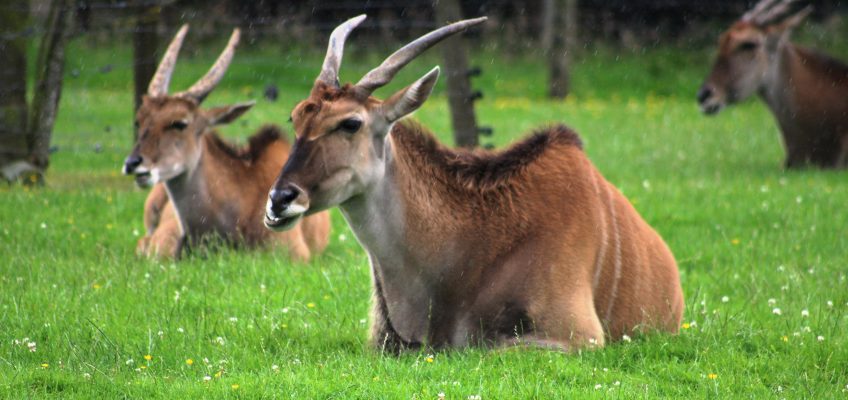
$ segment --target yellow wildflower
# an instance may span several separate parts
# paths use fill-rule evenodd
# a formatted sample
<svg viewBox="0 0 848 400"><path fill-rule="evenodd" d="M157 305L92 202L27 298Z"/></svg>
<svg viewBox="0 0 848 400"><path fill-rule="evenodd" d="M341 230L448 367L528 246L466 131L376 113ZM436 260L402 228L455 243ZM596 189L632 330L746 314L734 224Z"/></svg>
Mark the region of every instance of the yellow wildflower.
<svg viewBox="0 0 848 400"><path fill-rule="evenodd" d="M153 358L153 356L148 354L146 356L145 354L143 358L148 361L151 361Z"/></svg>
<svg viewBox="0 0 848 400"><path fill-rule="evenodd" d="M717 374L713 373L710 373L706 376L710 379L713 380L717 379Z"/></svg>
<svg viewBox="0 0 848 400"><path fill-rule="evenodd" d="M190 358L185 361L187 365L192 366L194 362L193 359Z"/></svg>

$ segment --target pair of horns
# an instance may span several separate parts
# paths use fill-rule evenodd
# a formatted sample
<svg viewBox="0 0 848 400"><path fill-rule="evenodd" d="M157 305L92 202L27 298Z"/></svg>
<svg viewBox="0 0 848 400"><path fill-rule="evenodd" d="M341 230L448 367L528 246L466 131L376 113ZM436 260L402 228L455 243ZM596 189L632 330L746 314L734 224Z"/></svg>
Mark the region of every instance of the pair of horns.
<svg viewBox="0 0 848 400"><path fill-rule="evenodd" d="M235 50L240 38L240 29L234 29L227 45L213 65L205 75L187 90L178 93L173 96L192 98L200 102L214 89L221 80L232 60ZM181 27L170 43L148 87L148 95L154 97L167 95L170 81L182 43L188 30L188 24Z"/></svg>
<svg viewBox="0 0 848 400"><path fill-rule="evenodd" d="M366 74L355 86L369 94L390 82L397 72L416 57L437 43L449 36L486 21L486 17L463 20L432 31L401 48L387 58L383 63ZM315 81L335 86L339 85L338 73L342 58L344 45L348 36L367 16L360 15L346 21L333 30L330 37L327 52L321 72Z"/></svg>
<svg viewBox="0 0 848 400"><path fill-rule="evenodd" d="M787 19L793 7L797 2L796 0L761 0L755 7L743 15L741 20L751 22L757 25L764 26L769 25ZM808 5L793 15L792 17L800 20L808 15L812 10L812 6Z"/></svg>

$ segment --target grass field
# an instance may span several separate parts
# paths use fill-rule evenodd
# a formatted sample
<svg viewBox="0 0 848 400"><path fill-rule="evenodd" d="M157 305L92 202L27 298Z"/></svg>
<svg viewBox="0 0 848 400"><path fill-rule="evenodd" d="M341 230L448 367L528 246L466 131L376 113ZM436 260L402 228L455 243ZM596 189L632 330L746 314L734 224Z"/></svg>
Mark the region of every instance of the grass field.
<svg viewBox="0 0 848 400"><path fill-rule="evenodd" d="M0 398L438 398L575 398L846 398L848 389L848 210L848 176L845 172L783 171L779 134L769 113L760 102L748 102L709 119L700 115L692 98L709 63L709 52L662 49L616 56L612 51L584 55L574 71L575 95L563 102L544 100L544 70L527 57L502 58L489 48L474 57L486 72L475 84L486 93L477 110L482 124L494 126L493 144L507 145L538 125L561 121L580 131L589 157L665 238L678 259L686 301L685 322L678 336L651 335L576 354L524 349L417 352L389 358L365 347L369 290L368 260L335 210L332 240L327 252L307 265L293 265L281 253L226 251L169 264L135 258L133 250L142 228L143 192L118 171L131 145L131 88L129 50L73 44L54 142L57 146L44 189L0 186ZM208 106L259 97L265 84L278 84L282 97L275 103L262 100L243 120L223 130L228 137L242 138L264 122L285 123L293 103L305 96L321 62L317 53L248 48L241 51L220 88L207 100ZM415 115L448 141L449 126L443 80L435 96ZM216 47L181 59L172 87L183 89L211 63ZM348 50L342 78L356 80L377 59ZM433 53L410 65L392 87L408 84L438 61Z"/></svg>

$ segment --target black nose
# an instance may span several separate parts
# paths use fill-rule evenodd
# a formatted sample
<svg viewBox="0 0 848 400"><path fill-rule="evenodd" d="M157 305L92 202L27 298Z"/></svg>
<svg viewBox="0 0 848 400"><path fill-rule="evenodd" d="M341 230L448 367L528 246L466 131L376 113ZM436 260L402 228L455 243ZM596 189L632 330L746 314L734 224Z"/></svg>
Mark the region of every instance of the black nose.
<svg viewBox="0 0 848 400"><path fill-rule="evenodd" d="M713 91L711 87L707 85L705 85L701 87L697 93L697 100L699 103L703 103L713 95Z"/></svg>
<svg viewBox="0 0 848 400"><path fill-rule="evenodd" d="M276 213L282 212L292 202L300 195L300 190L294 186L290 185L279 189L274 189L270 192L269 196L271 203L271 210Z"/></svg>
<svg viewBox="0 0 848 400"><path fill-rule="evenodd" d="M124 174L131 174L142 162L142 158L137 155L131 155L126 158L124 165Z"/></svg>

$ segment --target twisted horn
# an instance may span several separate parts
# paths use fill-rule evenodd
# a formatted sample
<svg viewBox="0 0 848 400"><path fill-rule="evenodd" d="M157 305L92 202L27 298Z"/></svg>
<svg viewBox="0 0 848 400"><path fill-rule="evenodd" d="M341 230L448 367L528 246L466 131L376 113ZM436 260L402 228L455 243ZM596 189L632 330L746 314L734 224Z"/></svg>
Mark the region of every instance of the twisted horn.
<svg viewBox="0 0 848 400"><path fill-rule="evenodd" d="M745 13L742 18L743 21L749 21L753 22L755 18L767 9L773 6L776 2L781 0L762 0L756 4L754 8Z"/></svg>
<svg viewBox="0 0 848 400"><path fill-rule="evenodd" d="M239 42L240 36L240 29L236 28L233 32L226 47L209 70L204 76L188 89L175 95L179 97L190 97L200 102L216 87L223 77L233 58L235 49Z"/></svg>
<svg viewBox="0 0 848 400"><path fill-rule="evenodd" d="M316 80L330 85L339 86L338 74L343 55L344 44L348 36L367 16L363 14L346 21L334 29L330 37L324 62L320 73Z"/></svg>
<svg viewBox="0 0 848 400"><path fill-rule="evenodd" d="M761 25L765 25L774 22L782 17L788 11L795 1L796 0L785 0L780 3L774 6L765 13L765 14L757 16L755 19L756 22Z"/></svg>
<svg viewBox="0 0 848 400"><path fill-rule="evenodd" d="M163 96L167 94L171 76L184 38L188 29L188 25L184 24L173 38L166 51L156 71L149 84L148 91L148 95L154 97Z"/></svg>
<svg viewBox="0 0 848 400"><path fill-rule="evenodd" d="M449 36L462 31L471 26L479 24L487 20L487 16L478 18L459 21L430 32L401 48L391 55L379 66L373 69L364 76L356 85L358 87L370 94L376 89L389 83L398 71L420 54L437 43Z"/></svg>

